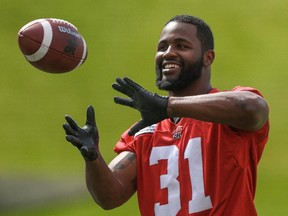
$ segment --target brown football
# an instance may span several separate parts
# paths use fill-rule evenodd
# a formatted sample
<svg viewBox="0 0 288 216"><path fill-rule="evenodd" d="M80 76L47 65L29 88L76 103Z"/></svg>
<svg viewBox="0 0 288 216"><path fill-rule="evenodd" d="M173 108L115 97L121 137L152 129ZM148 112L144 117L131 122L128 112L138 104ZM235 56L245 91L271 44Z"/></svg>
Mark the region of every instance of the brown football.
<svg viewBox="0 0 288 216"><path fill-rule="evenodd" d="M74 25L64 20L52 18L44 18L32 21L23 26L18 33L18 44L20 49L27 61L35 67L43 71L50 73L63 73L71 71L75 69L84 63L87 57L87 46L85 40Z"/></svg>

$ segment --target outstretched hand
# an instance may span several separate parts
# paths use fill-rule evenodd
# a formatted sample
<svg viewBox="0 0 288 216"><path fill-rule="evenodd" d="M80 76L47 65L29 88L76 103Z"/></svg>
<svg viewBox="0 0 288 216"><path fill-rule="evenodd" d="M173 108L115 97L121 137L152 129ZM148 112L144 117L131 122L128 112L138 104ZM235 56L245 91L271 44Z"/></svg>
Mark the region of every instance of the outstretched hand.
<svg viewBox="0 0 288 216"><path fill-rule="evenodd" d="M94 110L92 106L87 107L87 113L86 117L87 117L86 123L82 128L78 126L76 122L68 115L65 116L67 123L64 123L63 126L64 129L66 134L66 140L71 143L79 149L82 155L86 161L92 161L98 158L98 148L99 136L98 131L95 120L95 114Z"/></svg>
<svg viewBox="0 0 288 216"><path fill-rule="evenodd" d="M128 133L130 136L134 134L143 128L159 122L167 118L168 118L167 111L168 101L169 97L164 96L160 96L154 92L154 94L148 91L130 79L128 78L117 78L115 83L111 86L116 90L128 96L130 98L126 98L114 97L115 103L131 107L138 110L141 114L142 119L136 124L132 127Z"/></svg>

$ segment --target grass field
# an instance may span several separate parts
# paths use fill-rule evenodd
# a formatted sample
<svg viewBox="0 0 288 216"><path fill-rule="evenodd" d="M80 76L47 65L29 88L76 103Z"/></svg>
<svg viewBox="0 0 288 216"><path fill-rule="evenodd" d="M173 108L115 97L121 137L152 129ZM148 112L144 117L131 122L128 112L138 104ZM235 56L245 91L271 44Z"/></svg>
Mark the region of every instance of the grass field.
<svg viewBox="0 0 288 216"><path fill-rule="evenodd" d="M84 124L86 107L91 104L95 107L97 122L100 133L100 148L108 163L115 155L112 149L123 131L139 118L138 112L114 104L113 99L116 93L111 87L116 77L128 76L152 91L158 91L154 84L154 55L159 35L165 22L174 15L187 13L198 16L207 21L214 32L216 57L212 71L213 86L222 89L230 89L237 85L257 87L264 94L270 106L270 115L271 129L270 138L259 165L259 169L256 205L260 216L281 216L288 215L286 196L288 189L288 148L287 144L288 136L286 124L288 118L287 81L288 55L287 0L237 1L215 1L171 0L161 1L149 0L140 2L129 0L117 1L91 0L75 1L61 0L39 1L33 0L27 1L1 0L0 5L0 51L1 84L0 89L0 134L0 179L8 179L9 186L0 184L0 214L4 216L30 216L39 215L43 216L116 215L134 216L139 214L136 197L117 209L110 211L105 211L94 205L85 188L83 162L78 152L65 141L62 126L65 114L71 114L80 124ZM89 53L87 62L77 70L67 74L53 75L39 71L28 64L18 49L17 40L17 32L23 25L32 20L46 17L52 17L65 19L76 25L88 44ZM67 186L77 184L78 191L66 191L60 198L55 196L42 202L32 201L24 205L13 205L13 197L23 196L38 188L35 192L56 189L58 181ZM5 189L9 192L11 187L11 208L5 208L7 200L1 192ZM16 192L15 187L24 183L23 179L28 182Z"/></svg>

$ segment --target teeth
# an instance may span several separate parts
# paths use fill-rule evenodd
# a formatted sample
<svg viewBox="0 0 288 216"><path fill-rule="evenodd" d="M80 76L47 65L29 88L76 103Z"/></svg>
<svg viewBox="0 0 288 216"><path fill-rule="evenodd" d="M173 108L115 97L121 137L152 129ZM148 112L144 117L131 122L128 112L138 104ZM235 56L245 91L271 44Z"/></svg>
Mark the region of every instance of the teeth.
<svg viewBox="0 0 288 216"><path fill-rule="evenodd" d="M164 64L164 69L178 68L179 68L179 65L175 64L166 64L165 66Z"/></svg>

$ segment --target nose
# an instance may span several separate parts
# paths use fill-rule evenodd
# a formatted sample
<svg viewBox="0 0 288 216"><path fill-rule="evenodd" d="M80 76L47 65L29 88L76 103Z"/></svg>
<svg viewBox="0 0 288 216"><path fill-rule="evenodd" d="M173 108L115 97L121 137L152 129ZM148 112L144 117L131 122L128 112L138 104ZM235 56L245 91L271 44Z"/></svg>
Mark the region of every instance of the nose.
<svg viewBox="0 0 288 216"><path fill-rule="evenodd" d="M171 46L170 46L163 52L162 57L165 58L175 57L177 54L176 50Z"/></svg>

